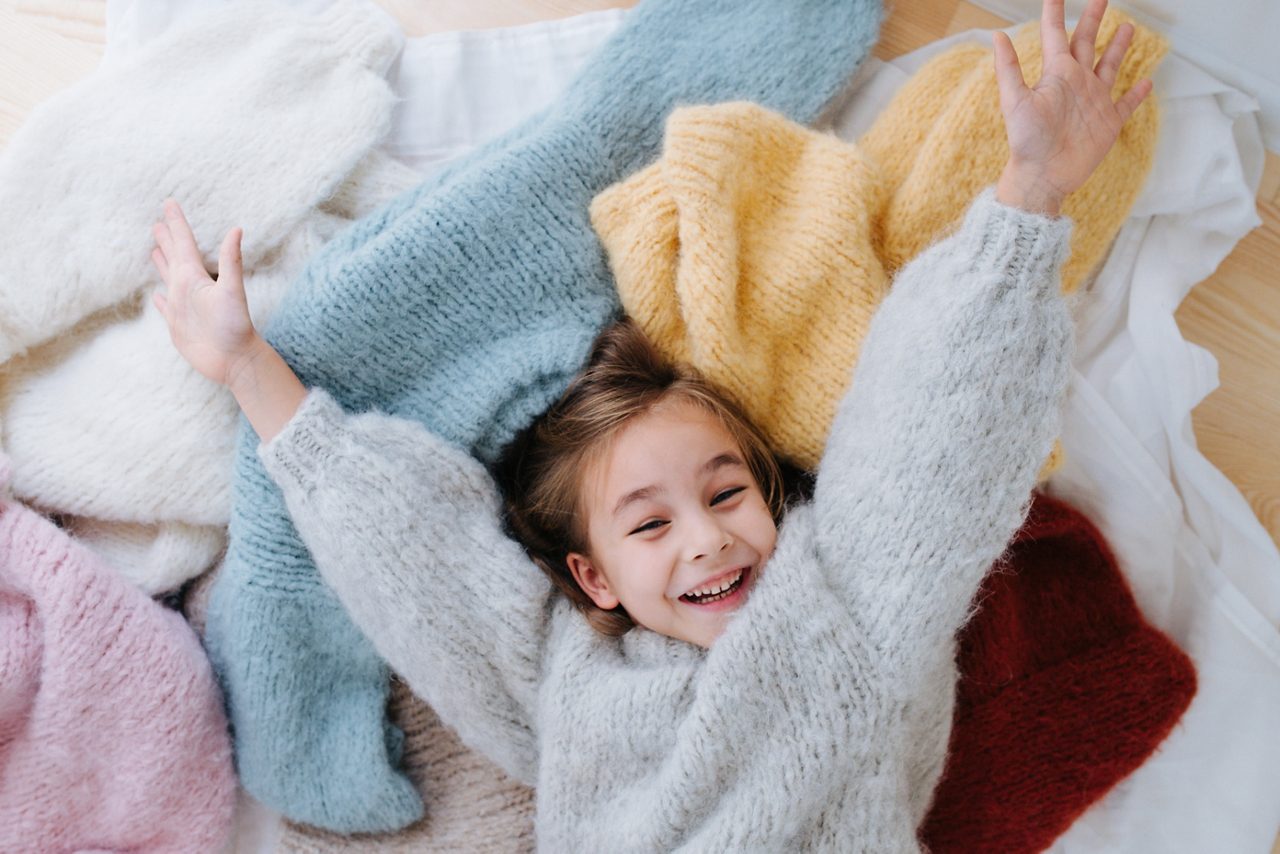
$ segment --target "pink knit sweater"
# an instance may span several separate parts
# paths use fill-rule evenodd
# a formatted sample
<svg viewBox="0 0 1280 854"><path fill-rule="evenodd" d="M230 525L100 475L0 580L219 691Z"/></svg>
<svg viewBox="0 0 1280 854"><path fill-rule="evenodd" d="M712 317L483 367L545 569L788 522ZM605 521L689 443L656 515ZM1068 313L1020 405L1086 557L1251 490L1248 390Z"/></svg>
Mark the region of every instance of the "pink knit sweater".
<svg viewBox="0 0 1280 854"><path fill-rule="evenodd" d="M0 454L0 851L124 850L142 852L211 852L224 846L231 827L235 785L227 727L219 692L198 640L180 616L149 599L47 520L8 498L9 463Z"/></svg>

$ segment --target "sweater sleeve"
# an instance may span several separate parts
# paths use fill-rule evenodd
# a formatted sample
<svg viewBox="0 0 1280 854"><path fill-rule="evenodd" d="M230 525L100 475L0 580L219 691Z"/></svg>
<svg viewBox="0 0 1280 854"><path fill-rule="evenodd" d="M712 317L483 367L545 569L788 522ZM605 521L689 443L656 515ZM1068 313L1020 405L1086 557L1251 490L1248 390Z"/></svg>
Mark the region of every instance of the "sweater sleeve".
<svg viewBox="0 0 1280 854"><path fill-rule="evenodd" d="M532 785L537 764L533 712L550 612L551 584L502 529L498 490L481 464L415 422L379 413L349 415L323 390L314 389L281 433L258 450L265 466L283 492L292 519L324 579L381 657L473 747L487 754L516 778Z"/></svg>
<svg viewBox="0 0 1280 854"><path fill-rule="evenodd" d="M1036 477L1058 432L1061 401L1069 371L1072 337L1070 315L1060 294L1059 273L1071 228L1070 220L1040 216L1002 205L988 189L973 203L958 230L903 268L873 320L849 391L840 405L818 475L814 501L818 558L834 589L843 592L891 663L930 667L928 651L949 654L949 642L965 620L980 581L1023 520Z"/></svg>

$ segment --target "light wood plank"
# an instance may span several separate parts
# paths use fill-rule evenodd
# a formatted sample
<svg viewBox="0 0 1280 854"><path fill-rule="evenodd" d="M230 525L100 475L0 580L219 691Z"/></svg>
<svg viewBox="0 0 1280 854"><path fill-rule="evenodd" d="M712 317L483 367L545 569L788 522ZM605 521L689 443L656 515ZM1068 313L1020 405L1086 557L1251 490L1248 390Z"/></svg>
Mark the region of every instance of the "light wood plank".
<svg viewBox="0 0 1280 854"><path fill-rule="evenodd" d="M1212 277L1194 288L1175 316L1186 338L1209 349L1218 359L1221 385L1193 413L1193 425L1201 451L1237 485L1273 538L1280 543L1280 378L1280 287L1276 272L1280 267L1280 205L1264 200L1257 206L1264 223L1241 241Z"/></svg>
<svg viewBox="0 0 1280 854"><path fill-rule="evenodd" d="M1259 200L1268 200L1275 204L1280 204L1280 155L1268 152L1258 195Z"/></svg>
<svg viewBox="0 0 1280 854"><path fill-rule="evenodd" d="M92 71L100 60L102 49L78 40L72 40L53 32L41 18L18 13L9 5L0 6L0 149L4 146L34 106Z"/></svg>
<svg viewBox="0 0 1280 854"><path fill-rule="evenodd" d="M524 24L613 8L627 8L635 5L638 0L486 0L480 4L472 0L434 0L430 3L424 3L419 0L376 0L379 4L396 18L409 36L419 36L441 31L483 29Z"/></svg>
<svg viewBox="0 0 1280 854"><path fill-rule="evenodd" d="M954 14L946 27L946 34L948 35L973 29L997 29L1006 27L1009 23L1006 19L986 10L966 2L959 2Z"/></svg>

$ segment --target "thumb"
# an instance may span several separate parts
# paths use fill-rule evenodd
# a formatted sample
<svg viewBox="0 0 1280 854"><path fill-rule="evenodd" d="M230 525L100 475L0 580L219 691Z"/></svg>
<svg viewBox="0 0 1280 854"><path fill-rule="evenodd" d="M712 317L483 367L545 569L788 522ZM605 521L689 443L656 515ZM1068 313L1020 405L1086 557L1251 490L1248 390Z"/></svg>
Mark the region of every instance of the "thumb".
<svg viewBox="0 0 1280 854"><path fill-rule="evenodd" d="M220 247L217 280L219 285L227 286L243 300L244 289L243 278L241 243L243 233L241 228L233 228L225 237Z"/></svg>

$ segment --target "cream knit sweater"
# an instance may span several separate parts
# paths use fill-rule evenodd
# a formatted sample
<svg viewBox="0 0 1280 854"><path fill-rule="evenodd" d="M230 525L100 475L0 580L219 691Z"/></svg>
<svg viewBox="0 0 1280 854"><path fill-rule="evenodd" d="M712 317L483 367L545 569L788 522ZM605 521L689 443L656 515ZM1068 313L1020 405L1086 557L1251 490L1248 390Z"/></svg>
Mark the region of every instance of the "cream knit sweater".
<svg viewBox="0 0 1280 854"><path fill-rule="evenodd" d="M166 324L144 297L159 281L149 262L150 230L167 195L182 201L202 247L215 249L231 226L244 227L247 288L255 321L263 323L308 258L347 223L416 181L416 175L372 150L389 128L393 96L383 77L402 38L388 18L366 2L343 0L315 16L265 3L227 5L96 73L38 107L0 158L0 442L12 460L14 493L35 506L67 517L67 527L150 594L174 588L210 565L223 547L231 503L230 482L238 409L228 393L197 375L170 345Z"/></svg>
<svg viewBox="0 0 1280 854"><path fill-rule="evenodd" d="M849 392L839 408L812 503L791 509L755 590L710 651L639 629L613 640L596 633L503 532L497 489L481 464L415 423L376 413L348 417L325 393L313 390L286 429L259 453L285 494L290 513L326 581L379 652L468 744L487 753L517 779L537 786L537 845L545 851L911 851L945 757L955 684L954 641L980 580L1022 520L1039 465L1053 441L1070 361L1070 318L1058 290L1070 225L1000 206L987 193L976 202L957 232L905 267L873 321Z"/></svg>

